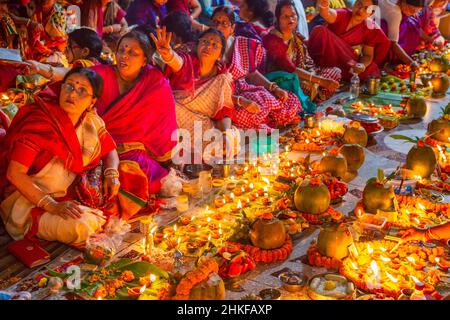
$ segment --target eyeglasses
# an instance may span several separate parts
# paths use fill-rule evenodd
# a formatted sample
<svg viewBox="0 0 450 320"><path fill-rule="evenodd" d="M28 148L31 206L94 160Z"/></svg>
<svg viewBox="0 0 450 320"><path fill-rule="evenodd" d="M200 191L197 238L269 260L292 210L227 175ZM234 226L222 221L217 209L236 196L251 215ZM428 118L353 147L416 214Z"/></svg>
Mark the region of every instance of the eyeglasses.
<svg viewBox="0 0 450 320"><path fill-rule="evenodd" d="M199 41L199 45L207 46L211 46L213 49L217 50L222 48L222 45L216 42L210 42L209 40L205 39L200 39Z"/></svg>
<svg viewBox="0 0 450 320"><path fill-rule="evenodd" d="M231 23L227 21L221 21L223 22L216 20L212 20L212 22L211 22L213 26L218 27L220 26L225 27L230 27Z"/></svg>
<svg viewBox="0 0 450 320"><path fill-rule="evenodd" d="M94 95L93 94L89 94L85 88L81 87L77 89L72 85L68 83L64 83L63 85L62 83L62 89L68 93L72 93L74 90L78 96L78 97L83 98L85 98L89 96L94 97Z"/></svg>

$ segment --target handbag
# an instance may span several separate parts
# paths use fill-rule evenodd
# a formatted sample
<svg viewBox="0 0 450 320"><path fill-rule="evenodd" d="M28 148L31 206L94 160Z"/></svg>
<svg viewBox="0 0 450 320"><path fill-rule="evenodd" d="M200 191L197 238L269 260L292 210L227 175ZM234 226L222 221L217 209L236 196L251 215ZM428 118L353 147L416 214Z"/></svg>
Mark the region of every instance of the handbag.
<svg viewBox="0 0 450 320"><path fill-rule="evenodd" d="M84 172L76 178L72 185L73 185L75 193L78 199L82 204L91 208L100 209L104 208L106 204L105 202L103 182L104 178L103 173L103 165L101 161L100 161L99 165L91 169Z"/></svg>

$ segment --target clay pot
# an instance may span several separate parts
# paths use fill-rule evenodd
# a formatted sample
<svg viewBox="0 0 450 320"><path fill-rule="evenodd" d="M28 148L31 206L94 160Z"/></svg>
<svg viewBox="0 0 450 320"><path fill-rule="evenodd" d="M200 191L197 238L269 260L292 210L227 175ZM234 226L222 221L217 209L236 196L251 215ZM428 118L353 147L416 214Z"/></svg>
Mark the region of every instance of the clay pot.
<svg viewBox="0 0 450 320"><path fill-rule="evenodd" d="M351 234L347 227L343 224L336 224L323 227L320 232L318 237L317 246L318 251L323 255L333 258L341 260L349 255L348 247L353 244L353 239Z"/></svg>
<svg viewBox="0 0 450 320"><path fill-rule="evenodd" d="M321 160L319 164L319 170L322 174L327 172L332 174L331 175L335 177L339 177L343 178L344 177L346 172L347 172L347 162L345 157L341 154L333 155L334 154L329 154L324 156Z"/></svg>
<svg viewBox="0 0 450 320"><path fill-rule="evenodd" d="M259 248L266 250L274 249L279 248L284 244L286 237L286 230L283 222L277 219L265 220L267 219L257 219L253 224L249 233L250 239L253 245Z"/></svg>
<svg viewBox="0 0 450 320"><path fill-rule="evenodd" d="M331 199L330 193L328 189L325 185L321 183L320 185L314 185L306 184L308 185L299 186L295 192L294 198L294 202L297 209L301 212L312 214L320 214L324 212L329 208Z"/></svg>
<svg viewBox="0 0 450 320"><path fill-rule="evenodd" d="M365 159L365 155L364 148L357 144L346 144L341 147L340 152L345 158L347 163L347 170L349 171L356 172L363 164Z"/></svg>
<svg viewBox="0 0 450 320"><path fill-rule="evenodd" d="M363 200L364 210L370 213L376 214L377 210L388 211L393 207L393 201L395 197L394 191L392 186L384 185L380 183L376 182L376 180L372 180L367 183L363 191Z"/></svg>
<svg viewBox="0 0 450 320"><path fill-rule="evenodd" d="M345 144L358 144L362 146L363 147L367 147L368 137L366 130L362 127L356 128L357 127L348 126L345 130L343 137L343 140Z"/></svg>
<svg viewBox="0 0 450 320"><path fill-rule="evenodd" d="M414 146L407 154L406 164L406 168L413 171L414 175L419 176L423 178L429 178L434 171L437 163L436 157L434 152L432 148L428 146Z"/></svg>
<svg viewBox="0 0 450 320"><path fill-rule="evenodd" d="M411 97L408 101L406 107L406 109L408 116L415 118L421 118L426 114L427 110L427 105L425 100L421 97Z"/></svg>
<svg viewBox="0 0 450 320"><path fill-rule="evenodd" d="M430 81L433 88L433 92L432 96L435 97L444 97L450 85L450 83L449 79L447 75L440 73L442 74L439 74L433 75Z"/></svg>
<svg viewBox="0 0 450 320"><path fill-rule="evenodd" d="M191 289L189 296L189 300L225 300L225 286L223 281L221 277L213 272L208 279L202 282Z"/></svg>
<svg viewBox="0 0 450 320"><path fill-rule="evenodd" d="M444 57L435 57L430 61L429 66L430 71L435 72L446 72L449 68L449 61Z"/></svg>

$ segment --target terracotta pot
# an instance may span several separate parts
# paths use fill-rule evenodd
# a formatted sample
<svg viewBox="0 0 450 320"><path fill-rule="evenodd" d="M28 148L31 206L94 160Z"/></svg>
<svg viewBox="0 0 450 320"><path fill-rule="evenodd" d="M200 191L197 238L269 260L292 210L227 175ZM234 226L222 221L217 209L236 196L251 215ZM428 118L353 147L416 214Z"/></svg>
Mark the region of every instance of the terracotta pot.
<svg viewBox="0 0 450 320"><path fill-rule="evenodd" d="M434 171L436 167L437 160L434 152L432 148L428 146L424 146L420 147L415 145L407 154L406 164L406 168L413 171L414 175L419 176L423 178L429 178Z"/></svg>
<svg viewBox="0 0 450 320"><path fill-rule="evenodd" d="M450 121L446 119L441 117L430 122L428 126L428 134L432 134L431 138L447 143L450 143L449 139L450 135Z"/></svg>
<svg viewBox="0 0 450 320"><path fill-rule="evenodd" d="M365 155L364 148L357 144L346 144L341 147L340 152L345 158L347 163L347 170L355 172L356 171L363 165L365 159Z"/></svg>
<svg viewBox="0 0 450 320"><path fill-rule="evenodd" d="M225 287L224 283L222 279L219 275L213 273L207 280L202 282L196 286L191 289L189 297L189 300L225 300Z"/></svg>
<svg viewBox="0 0 450 320"><path fill-rule="evenodd" d="M435 57L430 61L429 66L430 71L435 72L446 72L449 68L449 61L444 57Z"/></svg>
<svg viewBox="0 0 450 320"><path fill-rule="evenodd" d="M435 97L441 97L445 96L450 84L448 76L444 74L437 74L432 77L430 81L433 88L433 92L432 96Z"/></svg>

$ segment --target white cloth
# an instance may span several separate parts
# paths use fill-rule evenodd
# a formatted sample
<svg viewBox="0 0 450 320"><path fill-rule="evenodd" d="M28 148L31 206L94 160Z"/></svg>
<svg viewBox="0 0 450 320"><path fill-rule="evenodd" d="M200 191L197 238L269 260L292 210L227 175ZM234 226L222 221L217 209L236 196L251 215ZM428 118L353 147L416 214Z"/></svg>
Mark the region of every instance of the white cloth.
<svg viewBox="0 0 450 320"><path fill-rule="evenodd" d="M309 36L308 26L307 22L306 15L304 8L304 6L301 0L293 0L294 4L299 16L298 18L298 22L297 31L307 40Z"/></svg>
<svg viewBox="0 0 450 320"><path fill-rule="evenodd" d="M380 11L381 19L385 20L388 26L388 32L387 36L391 41L398 42L399 38L399 34L402 17L402 13L400 8L397 4L399 0L379 0L378 4Z"/></svg>

